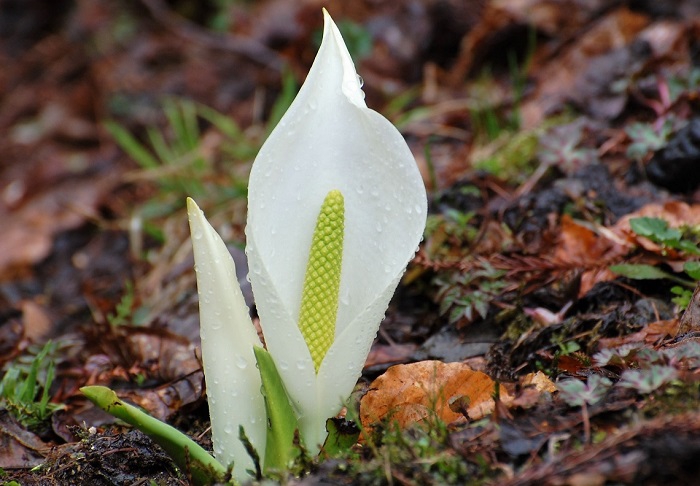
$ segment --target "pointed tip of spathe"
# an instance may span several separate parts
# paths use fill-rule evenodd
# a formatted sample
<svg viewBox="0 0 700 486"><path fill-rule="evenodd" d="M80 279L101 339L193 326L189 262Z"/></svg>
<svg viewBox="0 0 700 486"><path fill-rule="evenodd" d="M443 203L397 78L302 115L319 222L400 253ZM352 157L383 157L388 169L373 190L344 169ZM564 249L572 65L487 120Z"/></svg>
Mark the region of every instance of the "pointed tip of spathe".
<svg viewBox="0 0 700 486"><path fill-rule="evenodd" d="M339 59L343 72L342 91L350 102L361 108L365 108L364 94L361 89L362 85L359 80L352 58L346 44L340 31L327 10L323 7L324 25L322 42L317 57L323 57L324 63L334 65ZM326 50L329 54L322 56L326 43L330 49Z"/></svg>
<svg viewBox="0 0 700 486"><path fill-rule="evenodd" d="M323 35L324 39L328 34L330 34L334 27L337 29L336 25L327 9L323 6L322 10L324 21Z"/></svg>
<svg viewBox="0 0 700 486"><path fill-rule="evenodd" d="M187 208L188 218L191 226L194 223L198 225L202 226L206 220L203 212L196 203L191 197L187 197L186 204L187 202Z"/></svg>
<svg viewBox="0 0 700 486"><path fill-rule="evenodd" d="M186 200L187 209L188 213L192 213L195 210L199 209L198 205L196 203L191 197L187 197Z"/></svg>

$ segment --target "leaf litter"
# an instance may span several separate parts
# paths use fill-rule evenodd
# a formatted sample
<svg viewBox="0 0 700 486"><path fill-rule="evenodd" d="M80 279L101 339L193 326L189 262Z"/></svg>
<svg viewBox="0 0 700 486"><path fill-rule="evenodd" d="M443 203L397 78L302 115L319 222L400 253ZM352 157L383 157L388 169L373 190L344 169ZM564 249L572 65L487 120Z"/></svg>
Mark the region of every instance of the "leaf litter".
<svg viewBox="0 0 700 486"><path fill-rule="evenodd" d="M347 418L358 417L367 434L348 456L309 466L310 474L291 483L386 484L695 484L700 435L698 252L698 180L693 166L698 150L698 10L695 2L484 2L468 9L456 2L421 1L386 4L347 3L336 7L365 82L368 104L391 117L408 139L432 197L427 235L386 316ZM115 425L78 394L79 386L101 383L207 444L207 412L198 351L197 303L183 205L186 189L203 190L203 203L246 274L242 249L247 171L275 110L284 109L283 70L298 87L314 56L313 37L321 23L318 3L280 0L206 8L195 3L145 0L129 6L105 2L78 2L57 16L28 4L12 14L23 29L10 29L0 42L0 57L8 68L0 77L0 126L7 135L0 142L0 212L6 227L0 242L0 361L4 370L28 370L45 340L56 342L55 377L48 391L52 403L65 405L40 428L32 431L6 410L0 411L0 464L6 479L26 484L139 484L187 484L187 476L141 433ZM159 161L154 169L137 166L104 123L117 123ZM43 393L46 375L40 372L37 390ZM198 173L200 188L190 185L191 173Z"/></svg>

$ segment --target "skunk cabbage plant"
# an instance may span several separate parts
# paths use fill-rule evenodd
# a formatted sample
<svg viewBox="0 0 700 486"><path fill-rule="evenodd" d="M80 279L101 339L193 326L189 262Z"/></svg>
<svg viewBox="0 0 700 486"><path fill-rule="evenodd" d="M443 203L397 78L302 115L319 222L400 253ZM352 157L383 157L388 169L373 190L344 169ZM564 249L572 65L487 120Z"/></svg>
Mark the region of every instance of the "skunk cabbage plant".
<svg viewBox="0 0 700 486"><path fill-rule="evenodd" d="M324 9L325 23L321 47L306 79L293 103L265 142L253 164L248 188L247 248L249 274L267 350L273 360L297 420L300 436L307 450L315 454L326 439L325 421L339 412L356 383L389 302L406 267L417 249L425 224L428 203L422 180L406 141L389 121L366 106L360 80L338 29ZM253 348L262 346L252 324L237 281L234 264L224 244L191 199L188 206L200 301L202 349L216 458L226 465L236 461L234 476L242 480L252 463L239 440L240 425L257 451L265 451L267 419Z"/></svg>

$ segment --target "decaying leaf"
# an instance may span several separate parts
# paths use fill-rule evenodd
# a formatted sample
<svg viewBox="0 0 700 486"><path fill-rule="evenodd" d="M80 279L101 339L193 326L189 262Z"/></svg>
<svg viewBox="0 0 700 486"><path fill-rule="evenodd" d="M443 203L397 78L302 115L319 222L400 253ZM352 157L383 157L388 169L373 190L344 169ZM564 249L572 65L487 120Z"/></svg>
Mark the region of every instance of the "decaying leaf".
<svg viewBox="0 0 700 486"><path fill-rule="evenodd" d="M494 402L492 398L495 388L495 382L482 372L472 370L468 365L461 363L444 363L437 361L423 361L416 363L393 366L371 384L370 389L361 401L361 421L365 428L371 428L372 424L387 418L395 421L403 427L435 416L447 424L464 418L463 414L452 410L451 404L457 403L464 406L464 412L472 419L481 417L493 410Z"/></svg>
<svg viewBox="0 0 700 486"><path fill-rule="evenodd" d="M13 419L6 410L0 413L0 468L30 468L38 465L42 463L49 448L38 436L24 428Z"/></svg>
<svg viewBox="0 0 700 486"><path fill-rule="evenodd" d="M539 391L543 391L552 393L557 390L556 385L545 374L540 371L535 372L537 373L530 373L523 378L522 385L525 386L534 386L535 389Z"/></svg>

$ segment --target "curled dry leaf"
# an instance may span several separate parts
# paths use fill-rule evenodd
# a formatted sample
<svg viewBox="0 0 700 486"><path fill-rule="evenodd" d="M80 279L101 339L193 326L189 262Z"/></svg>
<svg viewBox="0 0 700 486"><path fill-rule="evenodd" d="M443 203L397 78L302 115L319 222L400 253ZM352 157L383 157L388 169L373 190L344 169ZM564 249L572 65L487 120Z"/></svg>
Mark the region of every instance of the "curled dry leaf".
<svg viewBox="0 0 700 486"><path fill-rule="evenodd" d="M463 414L452 410L455 404L462 403L468 416L473 419L484 415L493 410L494 404L492 397L495 384L486 374L471 369L468 365L461 363L443 363L439 361L424 361L410 364L393 366L371 384L370 389L361 401L360 410L362 425L369 430L372 425L386 418L396 421L400 427L404 427L432 416L436 416L447 424L463 418Z"/></svg>
<svg viewBox="0 0 700 486"><path fill-rule="evenodd" d="M535 372L537 373L530 373L525 376L522 381L522 384L524 387L529 386L534 387L538 391L542 391L546 392L553 393L557 390L556 385L545 374L540 371Z"/></svg>
<svg viewBox="0 0 700 486"><path fill-rule="evenodd" d="M563 215L561 219L560 237L554 255L555 259L565 265L582 269L579 296L584 296L597 282L615 279L615 275L607 269L607 262L612 262L628 253L630 248L625 245L623 240L611 237L610 232L601 227L593 228L580 224L567 215Z"/></svg>

